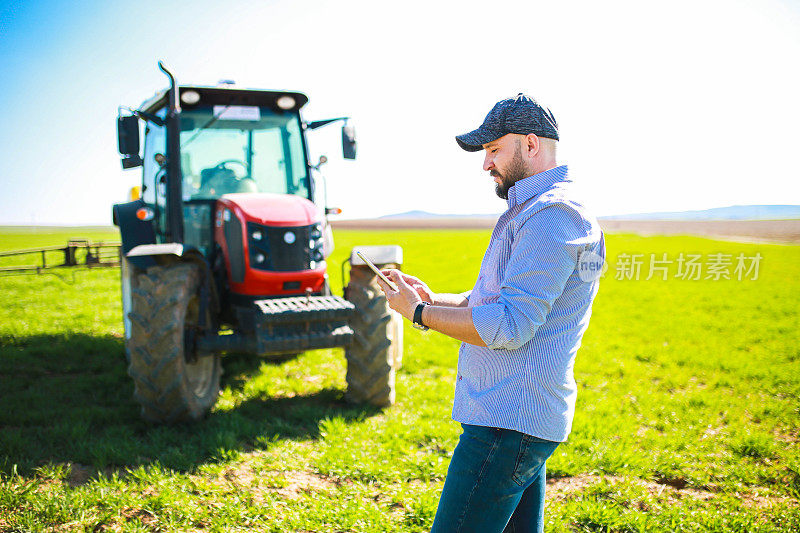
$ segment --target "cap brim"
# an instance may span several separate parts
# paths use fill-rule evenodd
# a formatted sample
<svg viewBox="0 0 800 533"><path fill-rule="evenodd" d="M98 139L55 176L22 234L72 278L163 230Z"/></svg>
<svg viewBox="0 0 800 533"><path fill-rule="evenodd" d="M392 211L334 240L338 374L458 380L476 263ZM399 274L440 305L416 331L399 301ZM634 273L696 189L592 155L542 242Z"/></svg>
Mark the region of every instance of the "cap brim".
<svg viewBox="0 0 800 533"><path fill-rule="evenodd" d="M475 152L483 149L483 145L499 138L506 134L485 129L479 128L468 133L457 136L455 138L459 146L464 150L470 152Z"/></svg>

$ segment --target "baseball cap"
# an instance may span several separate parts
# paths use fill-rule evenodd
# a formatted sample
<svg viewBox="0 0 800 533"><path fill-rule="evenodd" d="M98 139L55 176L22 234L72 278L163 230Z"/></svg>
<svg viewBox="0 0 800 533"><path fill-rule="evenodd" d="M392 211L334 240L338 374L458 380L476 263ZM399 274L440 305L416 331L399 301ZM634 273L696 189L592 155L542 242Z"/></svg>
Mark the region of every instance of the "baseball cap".
<svg viewBox="0 0 800 533"><path fill-rule="evenodd" d="M537 103L532 97L520 93L515 97L498 101L487 115L480 127L470 132L456 136L456 140L460 147L466 151L473 152L481 150L483 145L510 133L525 135L533 133L538 136L559 140L558 128L557 123L551 111Z"/></svg>

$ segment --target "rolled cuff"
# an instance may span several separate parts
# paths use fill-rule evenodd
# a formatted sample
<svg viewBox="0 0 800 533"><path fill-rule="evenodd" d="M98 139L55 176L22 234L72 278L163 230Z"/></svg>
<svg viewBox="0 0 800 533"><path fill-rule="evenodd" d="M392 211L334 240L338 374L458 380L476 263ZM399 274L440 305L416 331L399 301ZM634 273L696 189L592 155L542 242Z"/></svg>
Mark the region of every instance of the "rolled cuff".
<svg viewBox="0 0 800 533"><path fill-rule="evenodd" d="M505 318L506 313L505 306L500 303L494 303L472 307L472 315L473 325L481 338L488 348L493 349L504 349L512 348L509 344L509 339L505 339L500 333L502 324Z"/></svg>

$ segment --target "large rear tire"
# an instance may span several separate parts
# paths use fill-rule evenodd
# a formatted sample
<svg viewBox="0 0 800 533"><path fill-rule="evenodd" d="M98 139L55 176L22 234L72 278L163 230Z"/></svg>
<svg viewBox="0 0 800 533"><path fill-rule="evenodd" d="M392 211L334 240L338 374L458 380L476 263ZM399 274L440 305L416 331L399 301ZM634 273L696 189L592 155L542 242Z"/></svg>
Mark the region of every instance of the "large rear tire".
<svg viewBox="0 0 800 533"><path fill-rule="evenodd" d="M140 404L143 418L156 424L200 420L214 405L219 395L221 368L220 355L206 355L189 364L186 357L187 339L191 338L192 328L198 324L200 308L198 296L201 276L199 266L188 263L176 263L165 266L156 266L134 274L131 285L131 310L129 314L131 333L127 343L129 362L128 372L135 384L135 398Z"/></svg>
<svg viewBox="0 0 800 533"><path fill-rule="evenodd" d="M376 277L367 266L352 266L350 273L350 281L346 290L346 298L357 307L355 314L349 323L354 332L353 342L345 351L347 362L347 399L352 402L385 407L392 405L395 401L395 372L402 356L402 323L399 327L395 312L388 308L386 299L376 282Z"/></svg>

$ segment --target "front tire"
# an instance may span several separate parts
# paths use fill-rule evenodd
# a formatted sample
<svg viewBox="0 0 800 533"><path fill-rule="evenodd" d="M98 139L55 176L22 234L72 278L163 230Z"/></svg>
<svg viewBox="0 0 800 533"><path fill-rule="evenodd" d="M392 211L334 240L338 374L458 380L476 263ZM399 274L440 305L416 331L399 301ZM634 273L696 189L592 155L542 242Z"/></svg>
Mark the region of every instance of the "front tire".
<svg viewBox="0 0 800 533"><path fill-rule="evenodd" d="M129 314L131 333L127 343L129 362L128 372L135 384L134 396L140 404L143 419L156 423L170 423L200 420L213 406L219 394L221 371L220 355L208 355L196 358L191 364L186 359L186 341L198 321L200 309L199 289L201 277L199 266L189 263L176 263L165 266L156 266L136 273L131 284L131 310Z"/></svg>
<svg viewBox="0 0 800 533"><path fill-rule="evenodd" d="M376 277L367 266L352 266L350 274L350 281L346 290L346 298L357 307L355 314L349 323L354 332L353 342L345 351L347 362L347 401L383 407L387 407L395 403L395 372L402 356L402 323L398 321L397 314L389 308L385 297L377 284Z"/></svg>

